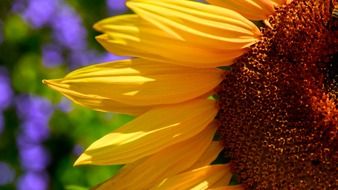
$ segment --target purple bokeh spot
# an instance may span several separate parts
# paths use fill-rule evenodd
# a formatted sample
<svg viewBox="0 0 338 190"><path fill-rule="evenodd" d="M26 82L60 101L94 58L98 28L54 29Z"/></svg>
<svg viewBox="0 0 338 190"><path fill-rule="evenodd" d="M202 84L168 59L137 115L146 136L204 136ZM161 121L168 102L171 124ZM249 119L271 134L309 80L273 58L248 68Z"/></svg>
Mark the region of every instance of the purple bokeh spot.
<svg viewBox="0 0 338 190"><path fill-rule="evenodd" d="M107 62L112 61L125 59L126 57L119 56L115 55L109 53L101 54L98 52L92 50L89 50L85 51L74 51L69 58L69 62L71 63L70 67L72 70L81 67L91 64L96 63Z"/></svg>
<svg viewBox="0 0 338 190"><path fill-rule="evenodd" d="M69 62L71 63L70 68L71 70L91 64L96 58L96 54L94 52L90 51L87 51L83 50L81 51L75 51L71 52L71 54L69 58Z"/></svg>
<svg viewBox="0 0 338 190"><path fill-rule="evenodd" d="M78 144L74 146L73 149L73 153L75 156L79 156L83 153L84 149L81 145Z"/></svg>
<svg viewBox="0 0 338 190"><path fill-rule="evenodd" d="M49 154L45 148L43 146L39 145L34 145L32 146L28 146L20 150L20 158L22 167L26 170L35 171L43 171L48 166L50 158L49 159Z"/></svg>
<svg viewBox="0 0 338 190"><path fill-rule="evenodd" d="M60 111L61 109L61 111L66 113L71 111L73 109L71 101L65 98L62 98L62 99L58 105L57 104L57 109L58 107Z"/></svg>
<svg viewBox="0 0 338 190"><path fill-rule="evenodd" d="M127 10L126 3L125 5L126 0L107 0L107 5L110 11L116 14L122 13L126 11Z"/></svg>
<svg viewBox="0 0 338 190"><path fill-rule="evenodd" d="M106 53L102 55L98 58L98 62L108 62L112 61L121 60L128 58L129 57L121 56L114 55L110 53Z"/></svg>
<svg viewBox="0 0 338 190"><path fill-rule="evenodd" d="M53 16L56 11L58 4L58 0L29 0L28 5L24 11L23 14L24 19L28 22L34 27L39 28L43 26L49 22L53 17Z"/></svg>
<svg viewBox="0 0 338 190"><path fill-rule="evenodd" d="M19 181L18 179L17 188L19 190L47 190L48 188L48 178L46 174L39 172L29 172L20 177Z"/></svg>
<svg viewBox="0 0 338 190"><path fill-rule="evenodd" d="M41 122L34 120L27 120L29 121L25 121L21 126L22 129L21 129L24 136L31 141L35 143L41 143L49 137L49 129L47 123Z"/></svg>
<svg viewBox="0 0 338 190"><path fill-rule="evenodd" d="M31 96L21 96L17 98L16 103L18 115L19 115L21 119L26 120L33 120L38 121L42 123L48 123L50 117L53 112L53 107L49 101L45 99L39 97Z"/></svg>
<svg viewBox="0 0 338 190"><path fill-rule="evenodd" d="M20 13L24 12L26 6L24 0L17 0L13 2L12 5L11 9L13 12Z"/></svg>
<svg viewBox="0 0 338 190"><path fill-rule="evenodd" d="M0 68L0 104L0 111L1 111L7 108L11 103L13 94L10 83L10 80L7 73L7 70L1 67Z"/></svg>
<svg viewBox="0 0 338 190"><path fill-rule="evenodd" d="M57 15L55 17L52 23L53 33L54 31L54 37L56 41L67 48L75 50L81 50L85 49L87 45L87 41L86 40L87 34L85 29L82 25L82 22L79 16L75 13L73 9L67 6L64 6L57 11L59 11Z"/></svg>
<svg viewBox="0 0 338 190"><path fill-rule="evenodd" d="M5 185L12 183L15 177L15 172L7 163L1 162L0 162L0 186Z"/></svg>
<svg viewBox="0 0 338 190"><path fill-rule="evenodd" d="M53 45L47 45L43 47L42 52L42 56L43 64L47 67L55 67L63 63L63 58L61 50L61 48L57 46Z"/></svg>
<svg viewBox="0 0 338 190"><path fill-rule="evenodd" d="M25 149L27 147L31 147L36 145L36 143L35 142L31 142L33 141L23 133L22 132L18 134L16 138L16 142L19 149Z"/></svg>
<svg viewBox="0 0 338 190"><path fill-rule="evenodd" d="M101 62L102 56L99 52L92 50L85 50L83 51L74 51L72 52L70 57L69 58L69 62L71 63L70 67L72 70L77 68L85 66L90 64L97 63Z"/></svg>

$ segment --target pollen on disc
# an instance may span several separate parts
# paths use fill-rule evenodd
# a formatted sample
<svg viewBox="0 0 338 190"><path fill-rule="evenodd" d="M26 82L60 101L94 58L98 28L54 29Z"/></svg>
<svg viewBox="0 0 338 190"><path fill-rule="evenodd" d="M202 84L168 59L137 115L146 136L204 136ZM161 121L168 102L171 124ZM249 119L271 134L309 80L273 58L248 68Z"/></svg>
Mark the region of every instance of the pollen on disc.
<svg viewBox="0 0 338 190"><path fill-rule="evenodd" d="M293 2L277 9L276 13L268 19L271 26L262 29L263 36L261 41L251 47L251 50L236 61L231 71L225 77L218 92L220 108L218 118L221 122L221 130L225 151L230 155L233 173L237 175L240 183L247 189L286 189L309 190L337 189L337 165L338 161L337 146L338 108L337 99L337 74L338 35L336 18L332 17L333 6L331 0L294 0Z"/></svg>

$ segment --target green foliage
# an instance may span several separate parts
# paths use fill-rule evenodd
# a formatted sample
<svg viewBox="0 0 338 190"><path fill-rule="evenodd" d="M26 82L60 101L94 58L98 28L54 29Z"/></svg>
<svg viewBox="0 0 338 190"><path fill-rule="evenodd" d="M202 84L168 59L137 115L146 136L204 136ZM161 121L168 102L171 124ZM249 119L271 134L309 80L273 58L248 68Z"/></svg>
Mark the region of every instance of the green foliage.
<svg viewBox="0 0 338 190"><path fill-rule="evenodd" d="M15 15L8 17L9 18L5 21L4 28L4 36L7 41L11 43L15 43L19 42L24 39L28 35L29 31L29 27L22 19L22 18L17 15Z"/></svg>
<svg viewBox="0 0 338 190"><path fill-rule="evenodd" d="M89 190L89 188L79 186L73 185L69 185L71 186L67 186L66 189L67 190Z"/></svg>

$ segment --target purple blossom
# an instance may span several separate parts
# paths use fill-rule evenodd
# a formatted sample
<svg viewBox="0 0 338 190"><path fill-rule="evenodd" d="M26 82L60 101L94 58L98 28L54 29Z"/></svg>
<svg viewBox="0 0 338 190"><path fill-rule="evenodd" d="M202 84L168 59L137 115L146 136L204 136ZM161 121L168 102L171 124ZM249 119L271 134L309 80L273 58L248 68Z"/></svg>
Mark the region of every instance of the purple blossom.
<svg viewBox="0 0 338 190"><path fill-rule="evenodd" d="M26 8L26 4L25 1L27 0L17 0L12 3L12 8L11 8L13 12L20 13L24 12L25 8Z"/></svg>
<svg viewBox="0 0 338 190"><path fill-rule="evenodd" d="M125 6L125 1L127 0L107 0L106 2L108 7L110 11L116 14L122 13L126 11L127 9L126 4Z"/></svg>
<svg viewBox="0 0 338 190"><path fill-rule="evenodd" d="M56 41L67 48L75 50L82 50L86 48L87 44L86 45L86 40L87 34L85 29L82 25L82 22L80 17L75 13L73 9L67 6L63 6L58 10L58 14L55 17L52 23L52 27L54 31L54 37Z"/></svg>
<svg viewBox="0 0 338 190"><path fill-rule="evenodd" d="M42 56L43 64L47 67L54 67L59 65L63 62L62 51L61 53L61 48L55 45L45 45L42 50Z"/></svg>
<svg viewBox="0 0 338 190"><path fill-rule="evenodd" d="M1 162L0 163L0 186L8 184L13 182L13 181L15 177L15 172L7 163Z"/></svg>
<svg viewBox="0 0 338 190"><path fill-rule="evenodd" d="M25 149L26 147L30 147L35 145L36 143L31 140L30 138L25 135L26 134L21 132L17 135L16 140L16 142L19 149Z"/></svg>
<svg viewBox="0 0 338 190"><path fill-rule="evenodd" d="M49 101L45 99L39 97L31 96L21 96L17 98L16 103L18 115L24 120L31 120L38 121L42 123L48 123L50 117L53 112L53 107Z"/></svg>
<svg viewBox="0 0 338 190"><path fill-rule="evenodd" d="M110 53L106 53L102 55L98 58L98 62L106 62L125 59L128 57L114 55Z"/></svg>
<svg viewBox="0 0 338 190"><path fill-rule="evenodd" d="M72 151L75 156L79 156L83 153L84 149L82 146L77 144L77 146L76 144L73 148L73 151Z"/></svg>
<svg viewBox="0 0 338 190"><path fill-rule="evenodd" d="M34 27L39 28L47 24L53 17L57 9L58 5L58 0L28 0L28 4L22 15L23 15L24 19Z"/></svg>
<svg viewBox="0 0 338 190"><path fill-rule="evenodd" d="M49 154L47 151L43 146L39 145L34 145L32 146L28 146L24 148L20 149L20 158L22 167L26 170L33 171L41 171L45 170L48 165L50 160L49 155Z"/></svg>
<svg viewBox="0 0 338 190"><path fill-rule="evenodd" d="M24 149L28 148L33 147L42 143L44 139L37 139L39 138L33 139L29 136L27 136L27 132L26 134L22 129L18 134L16 139L16 143L19 149Z"/></svg>
<svg viewBox="0 0 338 190"><path fill-rule="evenodd" d="M47 190L48 188L48 178L46 174L39 172L29 172L20 177L19 181L18 179L17 188L19 190Z"/></svg>
<svg viewBox="0 0 338 190"><path fill-rule="evenodd" d="M98 52L92 50L91 50L84 51L76 51L72 52L71 57L70 55L69 61L71 64L71 68L72 70L80 67L95 63L107 62L109 61L120 60L126 58L126 57L119 56L115 55L109 53L101 54Z"/></svg>
<svg viewBox="0 0 338 190"><path fill-rule="evenodd" d="M90 64L102 62L103 61L103 57L99 52L91 50L85 50L81 51L73 51L70 56L69 59L69 61L71 64L70 68L73 70L74 69L85 66Z"/></svg>
<svg viewBox="0 0 338 190"><path fill-rule="evenodd" d="M73 108L70 100L66 99L67 98L62 98L62 99L57 106L57 108L63 112L70 112L72 109Z"/></svg>
<svg viewBox="0 0 338 190"><path fill-rule="evenodd" d="M80 50L82 51L75 51L71 52L69 59L70 64L71 62L70 68L71 70L88 65L92 63L96 58L96 54L94 52L90 51Z"/></svg>
<svg viewBox="0 0 338 190"><path fill-rule="evenodd" d="M37 143L41 143L49 137L49 129L47 123L38 121L36 120L27 120L29 121L24 121L22 125L21 126L21 131L26 139L28 139L32 142Z"/></svg>
<svg viewBox="0 0 338 190"><path fill-rule="evenodd" d="M1 93L0 100L0 111L1 111L7 108L11 103L13 94L10 83L10 80L7 73L7 70L1 67L0 68L0 95Z"/></svg>

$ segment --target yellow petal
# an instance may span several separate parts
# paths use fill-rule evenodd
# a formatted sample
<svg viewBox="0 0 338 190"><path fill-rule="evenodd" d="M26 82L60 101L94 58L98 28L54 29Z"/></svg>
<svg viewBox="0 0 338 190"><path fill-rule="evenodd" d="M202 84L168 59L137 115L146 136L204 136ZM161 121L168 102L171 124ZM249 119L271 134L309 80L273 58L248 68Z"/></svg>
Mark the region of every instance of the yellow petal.
<svg viewBox="0 0 338 190"><path fill-rule="evenodd" d="M95 28L105 33L97 38L102 45L110 51L122 55L130 55L155 60L162 60L176 64L193 67L214 67L232 64L234 59L238 57L244 53L247 47L256 42L260 36L260 32L255 25L237 13L233 11L215 6L203 4L191 1L176 1L160 0L156 1L146 0L139 1L135 0L127 3L139 16L135 15L121 16L106 19L96 24Z"/></svg>
<svg viewBox="0 0 338 190"><path fill-rule="evenodd" d="M198 160L198 161L193 164L190 168L191 169L199 168L205 166L209 164L216 159L219 154L223 148L223 147L220 142L216 141L214 142L212 142L205 152L202 155Z"/></svg>
<svg viewBox="0 0 338 190"><path fill-rule="evenodd" d="M126 60L94 65L82 68L70 73L62 79L50 80L44 82L50 87L64 94L79 104L103 110L107 110L107 106L113 110L115 105L119 108L131 107L136 105L136 109L142 109L146 107L163 104L173 104L182 102L196 98L211 92L222 80L223 71L218 69L198 69L148 61L137 59ZM102 101L108 104L101 104Z"/></svg>
<svg viewBox="0 0 338 190"><path fill-rule="evenodd" d="M167 39L153 35L148 35L154 39L146 42L142 39L137 38L131 39L128 37L135 36L138 34L132 33L127 35L119 36L124 39L116 39L116 35L112 35L104 34L97 37L96 38L101 45L108 51L118 55L128 55L158 62L162 62L179 65L198 68L213 68L221 66L231 65L235 59L244 53L246 49L242 48L229 50L218 50L214 48L200 47L193 44L185 43L182 41ZM224 48L235 47L233 46L221 46Z"/></svg>
<svg viewBox="0 0 338 190"><path fill-rule="evenodd" d="M43 80L43 83L55 90L60 92L69 99L73 102L82 106L88 107L97 111L107 112L111 112L127 114L132 115L139 115L146 112L147 111L153 107L147 106L133 106L114 101L100 96L88 94L85 94L70 90L61 85L61 87L57 81L58 80Z"/></svg>
<svg viewBox="0 0 338 190"><path fill-rule="evenodd" d="M232 177L233 176L231 172L228 172L228 173L224 175L221 179L215 181L214 184L213 184L208 187L212 188L221 187L229 185Z"/></svg>
<svg viewBox="0 0 338 190"><path fill-rule="evenodd" d="M239 185L236 185L232 186L225 186L208 189L211 190L245 190L245 188L243 186Z"/></svg>
<svg viewBox="0 0 338 190"><path fill-rule="evenodd" d="M272 2L278 5L282 5L282 4L286 3L286 0L272 0Z"/></svg>
<svg viewBox="0 0 338 190"><path fill-rule="evenodd" d="M164 149L172 145L183 141L194 136L204 129L214 118L217 112L215 101L206 99L198 99L184 103L156 108L149 111L130 122L113 132L108 134L95 142L79 157L74 165L87 164L105 165L112 164L121 164L130 163Z"/></svg>
<svg viewBox="0 0 338 190"><path fill-rule="evenodd" d="M226 8L233 10L241 14L247 18L251 20L265 20L266 18L274 13L274 7L275 3L273 1L267 0L207 0L209 3Z"/></svg>
<svg viewBox="0 0 338 190"><path fill-rule="evenodd" d="M125 165L116 176L97 187L96 190L102 190L117 189L121 190L128 189L138 190L147 189L157 184L166 178L177 174L191 167L199 158L208 147L211 142L217 127L212 125L196 136L171 146L156 153L145 159L141 159L141 161L137 161L134 163Z"/></svg>
<svg viewBox="0 0 338 190"><path fill-rule="evenodd" d="M152 188L153 190L172 189L177 189L181 190L190 189L202 190L207 189L213 185L216 181L220 180L225 176L226 176L230 173L230 169L229 165L210 165L212 166L208 166L200 168L180 174L166 179L156 186Z"/></svg>
<svg viewBox="0 0 338 190"><path fill-rule="evenodd" d="M292 0L271 0L278 5L279 6L280 6L284 4L288 4L292 2Z"/></svg>

